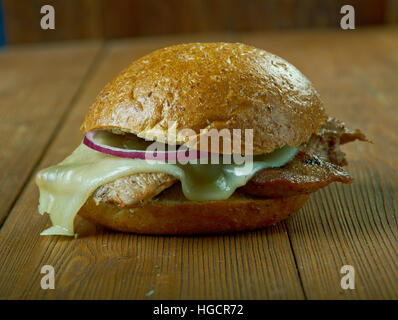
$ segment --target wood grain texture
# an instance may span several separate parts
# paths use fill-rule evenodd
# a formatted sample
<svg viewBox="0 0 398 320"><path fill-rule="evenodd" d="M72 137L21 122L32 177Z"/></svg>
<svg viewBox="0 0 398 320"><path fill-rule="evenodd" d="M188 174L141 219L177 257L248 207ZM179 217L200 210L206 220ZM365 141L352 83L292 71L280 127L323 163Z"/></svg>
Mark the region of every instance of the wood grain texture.
<svg viewBox="0 0 398 320"><path fill-rule="evenodd" d="M104 37L109 38L125 37L171 33L218 32L222 31L227 32L282 29L291 28L299 29L304 28L318 28L330 27L339 28L341 19L340 8L348 4L354 6L356 13L356 26L378 24L383 24L385 20L385 14L388 10L384 0L325 0L321 1L311 0L292 0L288 1L272 0L193 0L189 1L179 0L166 1L148 0L127 1L123 0L102 0L104 13Z"/></svg>
<svg viewBox="0 0 398 320"><path fill-rule="evenodd" d="M161 237L126 234L104 230L78 218L76 224L79 239L60 237L40 237L39 232L49 225L48 217L37 214L38 191L31 176L0 232L0 298L47 299L59 298L104 299L237 299L398 299L397 184L398 146L397 129L398 56L398 29L375 29L350 32L325 32L253 33L236 36L221 35L154 38L109 43L103 51L101 61L83 84L81 92L45 154L37 169L56 163L64 158L80 141L82 136L78 129L88 107L104 84L132 60L154 49L174 43L198 40L244 41L280 55L294 64L311 79L323 98L328 112L346 121L349 126L362 128L375 144L355 143L345 147L350 164L348 168L356 180L352 185L332 185L311 196L309 201L299 213L274 227L259 231L218 236L188 237ZM356 273L356 290L343 291L340 286L340 268L347 263L355 267ZM40 268L46 264L54 265L56 275L56 289L45 291L40 288Z"/></svg>
<svg viewBox="0 0 398 320"><path fill-rule="evenodd" d="M374 143L372 144L356 143L345 146L350 164L348 168L355 180L353 185L333 185L313 195L300 214L293 217L287 221L288 230L292 243L307 298L326 298L341 299L345 298L368 299L398 298L398 257L397 226L398 136L397 132L398 116L397 102L398 98L398 58L395 53L398 48L398 30L386 30L382 32L378 29L352 33L338 32L314 32L309 40L307 33L295 33L277 40L275 35L249 35L240 37L242 41L250 43L281 55L300 69L311 80L323 98L328 113L345 121L350 127L362 129ZM357 273L357 289L345 291L340 288L340 268L344 265L353 265Z"/></svg>
<svg viewBox="0 0 398 320"><path fill-rule="evenodd" d="M12 44L21 43L25 43L82 39L97 39L102 37L102 8L100 0L69 0L65 1L49 0L3 0L4 7L6 38L8 43ZM55 14L55 30L42 30L40 24L41 18L44 16L40 12L42 6L49 5L54 6Z"/></svg>
<svg viewBox="0 0 398 320"><path fill-rule="evenodd" d="M81 83L84 79L100 47L98 43L89 44L22 48L15 48L0 52L0 192L0 225L2 224L21 189L40 157L42 153L77 92Z"/></svg>
<svg viewBox="0 0 398 320"><path fill-rule="evenodd" d="M4 4L7 38L9 43L20 43L95 38L113 39L113 38L201 32L224 32L310 28L322 28L327 27L338 28L341 19L340 8L345 4L353 5L356 11L356 27L366 25L377 25L398 22L396 11L397 7L395 0L245 0L106 0L69 0L65 1L47 0L3 0ZM45 4L54 6L56 14L56 30L40 30L40 7Z"/></svg>

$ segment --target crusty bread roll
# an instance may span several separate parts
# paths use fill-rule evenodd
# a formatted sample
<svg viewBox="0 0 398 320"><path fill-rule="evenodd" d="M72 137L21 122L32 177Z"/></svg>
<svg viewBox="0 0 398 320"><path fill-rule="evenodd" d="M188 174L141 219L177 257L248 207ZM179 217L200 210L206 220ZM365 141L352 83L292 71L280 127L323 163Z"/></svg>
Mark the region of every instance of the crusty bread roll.
<svg viewBox="0 0 398 320"><path fill-rule="evenodd" d="M113 129L136 134L142 138L164 142L172 141L167 130L170 122L174 123L177 133L177 144L187 143L189 136L177 130L189 128L199 134L201 129L250 129L254 129L253 154L266 153L284 145L296 146L306 141L312 134L317 132L326 118L323 106L318 94L308 79L292 65L278 56L250 46L238 43L193 43L173 46L155 51L134 62L109 83L101 92L87 114L81 128L85 132L95 129ZM240 147L244 154L244 138ZM223 152L221 144L219 152Z"/></svg>
<svg viewBox="0 0 398 320"><path fill-rule="evenodd" d="M252 197L237 191L228 200L201 202L188 201L182 193L180 183L166 190L158 197L150 201L143 206L131 209L121 208L116 205L102 202L97 205L91 197L80 210L79 214L91 222L114 230L144 234L210 234L257 229L274 224L286 218L301 208L310 194L302 194L290 197L265 199Z"/></svg>

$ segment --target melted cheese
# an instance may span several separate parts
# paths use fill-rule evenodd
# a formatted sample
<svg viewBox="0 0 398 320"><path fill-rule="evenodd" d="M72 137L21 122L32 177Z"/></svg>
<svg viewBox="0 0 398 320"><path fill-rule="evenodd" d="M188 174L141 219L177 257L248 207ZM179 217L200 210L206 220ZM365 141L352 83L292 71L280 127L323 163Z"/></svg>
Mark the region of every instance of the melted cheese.
<svg viewBox="0 0 398 320"><path fill-rule="evenodd" d="M175 176L181 181L183 193L188 200L197 201L222 200L229 198L237 188L246 184L256 172L265 168L282 166L293 158L297 152L297 148L286 146L271 153L254 157L252 165L218 164L170 164L165 162L113 157L93 150L81 144L72 154L59 164L40 171L35 178L40 191L39 213L49 213L53 226L41 233L43 235L61 235L74 236L73 222L76 215L85 202L96 189L101 186L122 177L143 172L163 172Z"/></svg>

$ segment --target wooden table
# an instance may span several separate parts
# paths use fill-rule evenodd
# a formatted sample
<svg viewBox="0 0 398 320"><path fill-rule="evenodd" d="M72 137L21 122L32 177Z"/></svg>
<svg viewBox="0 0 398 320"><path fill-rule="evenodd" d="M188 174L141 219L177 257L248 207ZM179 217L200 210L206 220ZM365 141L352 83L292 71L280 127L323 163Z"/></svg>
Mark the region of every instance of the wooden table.
<svg viewBox="0 0 398 320"><path fill-rule="evenodd" d="M398 29L369 29L365 30L243 34L233 35L220 34L141 39L103 43L90 42L6 48L0 54L0 299L47 299L267 299L398 299L397 184L398 152ZM176 43L194 41L241 41L273 52L287 59L311 79L323 98L329 114L345 120L350 127L361 128L375 144L355 143L345 146L350 162L348 169L355 178L353 185L334 184L314 194L300 212L287 220L265 230L216 236L179 237L134 235L107 231L82 220L77 221L78 238L38 236L49 223L49 217L38 215L38 190L33 180L37 170L59 162L75 148L82 138L79 126L88 108L101 88L129 62L154 49ZM55 290L43 290L40 286L42 265L52 265L55 270ZM355 290L343 290L340 285L342 265L352 265L355 270Z"/></svg>

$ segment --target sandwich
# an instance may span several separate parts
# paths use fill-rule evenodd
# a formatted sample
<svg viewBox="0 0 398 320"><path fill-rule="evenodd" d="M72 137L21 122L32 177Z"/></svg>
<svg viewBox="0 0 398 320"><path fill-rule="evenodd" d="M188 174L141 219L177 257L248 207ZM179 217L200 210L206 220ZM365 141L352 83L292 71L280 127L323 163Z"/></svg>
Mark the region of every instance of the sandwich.
<svg viewBox="0 0 398 320"><path fill-rule="evenodd" d="M312 193L333 182L350 183L354 180L343 168L347 163L340 145L357 140L366 141L365 135L358 130L349 130L341 121L327 116L319 95L310 82L297 68L278 56L245 44L220 42L181 44L157 50L135 61L105 86L89 109L81 126L84 137L80 145L60 164L39 171L35 180L40 190L39 213L49 213L52 226L42 232L43 235L75 235L74 222L76 215L109 229L144 234L213 234L262 228L276 223L298 211Z"/></svg>

